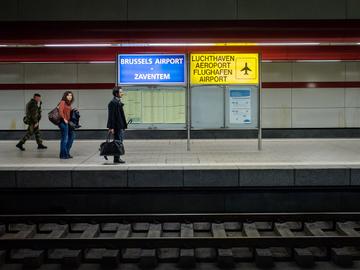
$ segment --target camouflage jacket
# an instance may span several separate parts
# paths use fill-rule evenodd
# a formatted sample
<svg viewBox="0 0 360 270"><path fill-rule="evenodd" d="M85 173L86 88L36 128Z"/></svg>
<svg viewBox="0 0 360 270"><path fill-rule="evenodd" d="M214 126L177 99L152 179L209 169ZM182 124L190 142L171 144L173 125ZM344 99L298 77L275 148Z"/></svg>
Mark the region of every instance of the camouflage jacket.
<svg viewBox="0 0 360 270"><path fill-rule="evenodd" d="M41 109L41 101L39 107L37 103L34 99L32 99L27 103L26 108L26 117L30 125L31 124L35 124L39 122L41 118L41 114L42 110Z"/></svg>

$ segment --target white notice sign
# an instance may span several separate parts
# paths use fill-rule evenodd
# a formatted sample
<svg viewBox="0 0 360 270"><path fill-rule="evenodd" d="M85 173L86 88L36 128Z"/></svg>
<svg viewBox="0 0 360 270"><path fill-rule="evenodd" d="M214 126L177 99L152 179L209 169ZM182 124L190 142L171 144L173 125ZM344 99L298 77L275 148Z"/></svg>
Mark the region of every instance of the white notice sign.
<svg viewBox="0 0 360 270"><path fill-rule="evenodd" d="M230 124L250 124L251 122L251 90L249 89L242 89L240 90L230 90L229 102L230 118Z"/></svg>

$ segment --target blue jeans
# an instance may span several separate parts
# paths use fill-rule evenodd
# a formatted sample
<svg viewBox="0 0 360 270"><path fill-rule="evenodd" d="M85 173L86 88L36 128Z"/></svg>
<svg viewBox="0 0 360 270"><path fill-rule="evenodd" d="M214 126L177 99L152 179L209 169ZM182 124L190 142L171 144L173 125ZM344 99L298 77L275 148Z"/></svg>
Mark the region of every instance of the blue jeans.
<svg viewBox="0 0 360 270"><path fill-rule="evenodd" d="M120 129L122 130L116 130L115 128L114 133L114 140L119 141L122 143L123 143L124 137L124 130ZM119 160L120 156L114 156L114 160Z"/></svg>
<svg viewBox="0 0 360 270"><path fill-rule="evenodd" d="M75 135L73 130L69 127L69 125L62 121L59 125L59 127L61 131L60 153L60 158L62 159L66 158L65 159L70 157L70 150L72 146L74 139Z"/></svg>

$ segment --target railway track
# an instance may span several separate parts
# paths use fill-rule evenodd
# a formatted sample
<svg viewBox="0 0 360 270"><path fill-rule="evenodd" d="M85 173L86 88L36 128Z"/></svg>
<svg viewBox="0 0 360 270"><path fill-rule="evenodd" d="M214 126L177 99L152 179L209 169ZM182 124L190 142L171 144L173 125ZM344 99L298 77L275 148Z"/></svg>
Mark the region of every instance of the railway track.
<svg viewBox="0 0 360 270"><path fill-rule="evenodd" d="M360 213L251 213L243 214L234 213L230 214L189 214L109 215L105 214L95 215L0 215L0 264L22 264L26 267L34 268L53 263L74 267L84 263L94 263L109 266L115 266L122 263L135 263L144 268L155 267L160 263L174 263L181 267L194 267L197 262L214 262L221 268L233 267L239 262L253 262L258 267L272 267L276 262L291 261L302 267L311 267L321 261L330 261L340 267L349 267L360 260Z"/></svg>

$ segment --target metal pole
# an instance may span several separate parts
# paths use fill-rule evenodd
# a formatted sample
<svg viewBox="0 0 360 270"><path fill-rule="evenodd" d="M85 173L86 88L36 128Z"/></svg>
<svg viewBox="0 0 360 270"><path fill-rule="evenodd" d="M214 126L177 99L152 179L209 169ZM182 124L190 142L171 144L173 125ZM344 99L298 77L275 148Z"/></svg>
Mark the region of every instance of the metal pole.
<svg viewBox="0 0 360 270"><path fill-rule="evenodd" d="M224 108L223 110L224 114L223 121L224 125L223 126L225 130L227 128L226 121L227 111L226 104L227 94L226 96L227 86L225 85L222 86L223 90L223 96L224 100L223 104Z"/></svg>
<svg viewBox="0 0 360 270"><path fill-rule="evenodd" d="M261 91L262 81L261 66L262 60L261 53L259 53L259 60L258 64L259 70L259 76L258 95L258 150L261 151L262 149L262 114L261 116L262 110L262 100L261 96L262 92Z"/></svg>
<svg viewBox="0 0 360 270"><path fill-rule="evenodd" d="M186 100L187 110L186 117L187 137L187 151L191 151L191 147L190 145L191 141L190 135L191 137L191 95L190 76L190 55L191 54L187 53L187 63L186 67L187 73L187 81L186 94L187 102Z"/></svg>
<svg viewBox="0 0 360 270"><path fill-rule="evenodd" d="M116 65L115 72L116 72L115 76L116 82L115 80L115 85L116 87L120 85L118 84L119 80L118 75L119 73L118 68L118 64L119 54L116 54L116 62L115 60Z"/></svg>

